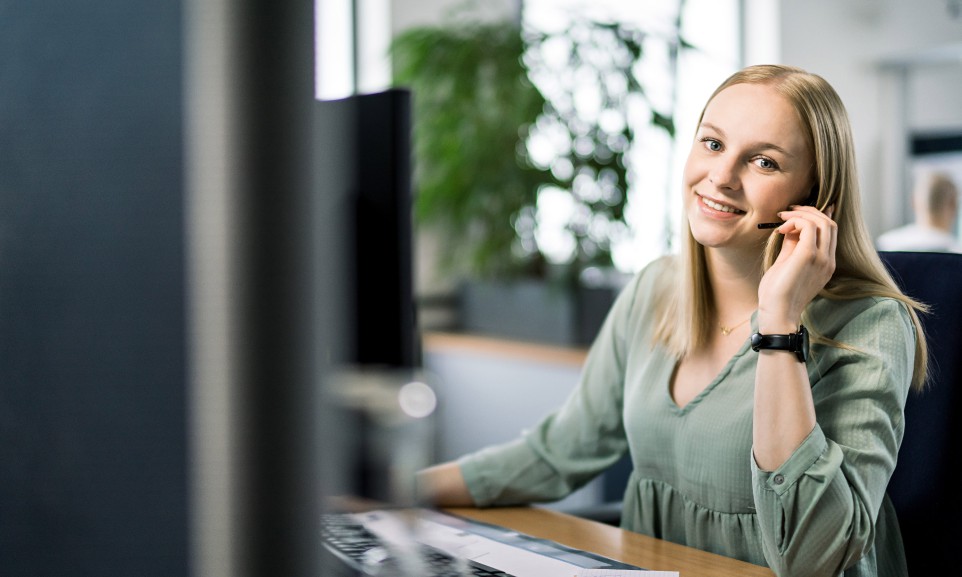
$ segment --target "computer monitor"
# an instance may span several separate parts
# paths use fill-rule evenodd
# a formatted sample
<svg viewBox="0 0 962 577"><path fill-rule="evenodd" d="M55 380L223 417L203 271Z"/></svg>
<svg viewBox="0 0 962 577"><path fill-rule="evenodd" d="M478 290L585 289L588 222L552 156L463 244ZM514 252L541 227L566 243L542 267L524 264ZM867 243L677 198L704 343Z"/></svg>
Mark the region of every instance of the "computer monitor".
<svg viewBox="0 0 962 577"><path fill-rule="evenodd" d="M337 300L345 307L342 329L348 344L342 359L348 363L366 366L415 367L420 365L420 350L413 293L411 147L411 95L408 89L396 88L381 92L357 95L338 100L316 102L315 112L316 158L326 157L328 161L316 165L319 193L340 218L340 239L327 238L326 243L340 243L343 254L328 257L341 260L331 272L341 284L342 298Z"/></svg>

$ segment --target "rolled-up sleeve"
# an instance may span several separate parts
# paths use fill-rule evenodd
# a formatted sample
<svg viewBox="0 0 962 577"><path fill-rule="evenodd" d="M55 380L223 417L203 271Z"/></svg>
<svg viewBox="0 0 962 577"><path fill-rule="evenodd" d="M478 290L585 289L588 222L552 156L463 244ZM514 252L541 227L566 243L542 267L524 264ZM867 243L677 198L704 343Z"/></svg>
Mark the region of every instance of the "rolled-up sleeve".
<svg viewBox="0 0 962 577"><path fill-rule="evenodd" d="M771 568L780 576L837 575L860 559L874 545L875 523L895 463L904 428L903 414L912 376L915 348L914 326L904 306L892 299L880 299L829 336L845 346L820 345L814 348L808 369L816 412L817 426L794 452L776 471L761 471L752 457L751 462L754 499L761 531L764 554Z"/></svg>

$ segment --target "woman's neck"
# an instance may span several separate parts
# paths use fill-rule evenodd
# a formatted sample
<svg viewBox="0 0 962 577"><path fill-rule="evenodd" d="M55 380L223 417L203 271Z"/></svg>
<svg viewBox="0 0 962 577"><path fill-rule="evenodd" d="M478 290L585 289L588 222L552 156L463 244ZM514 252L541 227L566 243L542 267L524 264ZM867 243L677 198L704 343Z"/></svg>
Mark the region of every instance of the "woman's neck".
<svg viewBox="0 0 962 577"><path fill-rule="evenodd" d="M729 249L706 248L705 247L708 275L714 297L714 305L717 317L716 322L723 324L733 324L749 317L757 307L758 288L762 273L761 266L762 255Z"/></svg>

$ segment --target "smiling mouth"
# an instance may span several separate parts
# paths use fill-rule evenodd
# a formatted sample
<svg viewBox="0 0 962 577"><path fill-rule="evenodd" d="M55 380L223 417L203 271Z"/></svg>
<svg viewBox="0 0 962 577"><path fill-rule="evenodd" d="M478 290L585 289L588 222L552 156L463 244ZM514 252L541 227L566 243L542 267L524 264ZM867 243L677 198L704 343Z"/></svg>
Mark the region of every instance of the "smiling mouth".
<svg viewBox="0 0 962 577"><path fill-rule="evenodd" d="M737 209L733 207L719 203L708 198L703 196L699 195L703 203L710 208L717 211L729 213L738 215L745 214L745 211Z"/></svg>

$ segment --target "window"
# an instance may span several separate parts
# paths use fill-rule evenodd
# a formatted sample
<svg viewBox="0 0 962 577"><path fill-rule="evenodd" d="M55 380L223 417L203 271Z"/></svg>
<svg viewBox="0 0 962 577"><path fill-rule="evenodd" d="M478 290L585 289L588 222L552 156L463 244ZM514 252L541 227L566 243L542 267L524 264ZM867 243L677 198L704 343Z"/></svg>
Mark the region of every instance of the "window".
<svg viewBox="0 0 962 577"><path fill-rule="evenodd" d="M698 115L711 92L722 80L740 67L740 0L678 0L671 2L649 0L634 4L611 0L525 0L522 18L528 36L540 38L536 47L539 52L531 61L531 77L556 112L579 114L586 124L594 124L610 135L618 133L620 125L627 123L633 138L624 153L627 175L625 212L628 230L612 230L612 257L617 270L635 272L655 258L672 250L678 245L679 199L681 175ZM538 243L548 256L562 263L574 253L574 233L567 229L584 196L605 187L601 176L593 186L578 186L571 159L577 157L581 129L560 131L558 121L542 121L532 132L528 144L530 157L573 185L567 190L546 190L538 205ZM619 65L615 47L600 45L604 40L592 40L579 21L590 21L636 33L642 51L628 68L634 82L618 77L618 72L582 69L592 65L590 52L602 53L601 66ZM572 67L570 55L580 46L584 56ZM630 95L632 83L642 88ZM595 41L594 49L585 47Z"/></svg>

